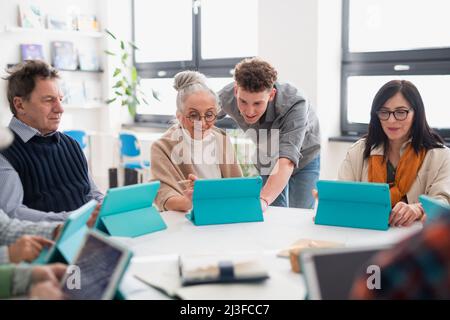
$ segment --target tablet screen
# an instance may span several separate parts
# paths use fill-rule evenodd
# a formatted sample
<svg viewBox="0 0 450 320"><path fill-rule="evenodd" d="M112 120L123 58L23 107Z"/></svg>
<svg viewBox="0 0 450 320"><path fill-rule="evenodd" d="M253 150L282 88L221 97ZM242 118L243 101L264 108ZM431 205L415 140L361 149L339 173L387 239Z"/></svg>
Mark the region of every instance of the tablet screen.
<svg viewBox="0 0 450 320"><path fill-rule="evenodd" d="M373 250L361 251L353 251L330 254L319 254L312 257L316 272L318 285L322 299L326 300L333 299L348 299L356 276L360 273L362 275L367 268L370 260L380 249L374 249Z"/></svg>
<svg viewBox="0 0 450 320"><path fill-rule="evenodd" d="M67 299L96 300L112 298L111 296L107 296L107 294L113 295L115 292L108 292L109 287L115 279L115 272L119 267L123 253L120 249L114 247L107 242L99 238L89 234L85 243L73 265L79 266L79 280L80 287L70 289L67 283L68 279L63 280L63 284L62 289Z"/></svg>

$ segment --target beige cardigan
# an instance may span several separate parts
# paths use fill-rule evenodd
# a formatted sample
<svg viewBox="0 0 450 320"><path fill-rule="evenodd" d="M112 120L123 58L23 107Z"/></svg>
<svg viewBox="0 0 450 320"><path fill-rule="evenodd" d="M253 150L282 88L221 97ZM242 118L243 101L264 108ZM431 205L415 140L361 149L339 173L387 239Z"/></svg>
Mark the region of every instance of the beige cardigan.
<svg viewBox="0 0 450 320"><path fill-rule="evenodd" d="M444 201L450 204L450 149L446 147L444 148L438 148L429 150L426 155L422 165L413 184L407 194L407 199L410 204L419 202L419 195L424 194ZM361 139L351 146L339 170L338 177L339 180L358 181L368 182L368 161L363 159L363 154L365 147L365 139ZM379 147L371 151L371 155L383 155L384 151L383 147ZM406 147L411 142L408 141L402 145L400 154L402 155Z"/></svg>
<svg viewBox="0 0 450 320"><path fill-rule="evenodd" d="M191 159L190 155L183 154L181 146L183 134L180 125L178 124L173 126L158 140L153 143L151 147L151 168L152 180L159 180L161 184L155 202L158 207L161 211L165 210L165 203L170 197L184 195L178 181L187 179L189 174L196 174L193 165L188 161ZM235 155L233 146L223 130L214 127L212 133L216 139L216 161L219 165L222 177L225 178L242 176L242 171Z"/></svg>

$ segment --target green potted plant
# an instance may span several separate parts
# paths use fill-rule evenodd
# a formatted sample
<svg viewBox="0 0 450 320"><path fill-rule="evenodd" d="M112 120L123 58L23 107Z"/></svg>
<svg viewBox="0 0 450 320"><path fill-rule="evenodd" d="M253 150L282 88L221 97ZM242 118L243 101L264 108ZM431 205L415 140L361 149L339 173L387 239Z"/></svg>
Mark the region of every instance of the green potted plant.
<svg viewBox="0 0 450 320"><path fill-rule="evenodd" d="M125 41L117 38L113 33L106 29L105 32L118 43L118 51L116 52L105 50L106 54L120 58L120 63L115 69L113 76L115 80L113 87L114 92L114 96L106 101L107 104L111 104L117 100L120 101L122 106L127 106L130 115L134 118L138 105L150 105L147 101L145 93L141 90L140 81L136 68L132 63L131 58L132 57L130 52L133 50L139 50L137 46L134 43ZM159 100L157 93L152 89L152 94L155 99Z"/></svg>

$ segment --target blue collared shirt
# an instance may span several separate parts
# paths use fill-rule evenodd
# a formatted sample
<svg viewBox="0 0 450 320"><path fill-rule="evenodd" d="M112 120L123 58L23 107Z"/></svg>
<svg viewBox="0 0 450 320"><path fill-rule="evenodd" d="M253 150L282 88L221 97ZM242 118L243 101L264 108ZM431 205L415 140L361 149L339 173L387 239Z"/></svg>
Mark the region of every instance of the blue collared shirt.
<svg viewBox="0 0 450 320"><path fill-rule="evenodd" d="M19 175L6 158L0 154L0 208L4 211L12 218L31 221L65 221L71 212L44 212L26 207L23 203L24 191ZM26 143L36 135L43 136L38 130L27 125L15 117L13 117L8 127L13 131ZM101 202L104 196L99 190L89 174L90 188L89 199L94 199ZM45 136L50 136L56 134L53 132Z"/></svg>

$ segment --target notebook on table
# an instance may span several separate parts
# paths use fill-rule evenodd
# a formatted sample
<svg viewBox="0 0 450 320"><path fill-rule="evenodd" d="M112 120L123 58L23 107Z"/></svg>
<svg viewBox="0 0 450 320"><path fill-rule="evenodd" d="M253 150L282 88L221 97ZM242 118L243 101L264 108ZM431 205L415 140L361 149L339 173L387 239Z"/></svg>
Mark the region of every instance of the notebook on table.
<svg viewBox="0 0 450 320"><path fill-rule="evenodd" d="M258 257L250 255L234 255L230 254L226 255L214 254L193 254L189 255L181 255L179 258L179 268L181 283L184 286L212 283L226 283L249 282L257 282L265 280L269 277L267 269L262 260Z"/></svg>

